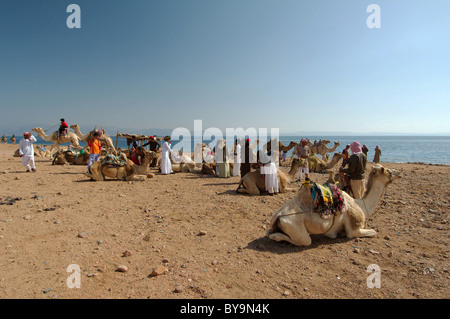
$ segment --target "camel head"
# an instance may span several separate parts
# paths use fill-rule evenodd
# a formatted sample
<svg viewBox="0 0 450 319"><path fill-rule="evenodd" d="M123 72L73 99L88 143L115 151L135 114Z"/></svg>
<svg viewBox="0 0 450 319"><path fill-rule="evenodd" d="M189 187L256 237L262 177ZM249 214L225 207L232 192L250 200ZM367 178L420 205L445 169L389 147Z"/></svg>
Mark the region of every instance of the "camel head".
<svg viewBox="0 0 450 319"><path fill-rule="evenodd" d="M151 161L156 158L158 157L156 152L152 151L146 151L146 158L149 157L147 158Z"/></svg>
<svg viewBox="0 0 450 319"><path fill-rule="evenodd" d="M39 134L40 133L44 133L43 129L39 127L35 127L37 128L34 128L31 130Z"/></svg>
<svg viewBox="0 0 450 319"><path fill-rule="evenodd" d="M377 164L373 167L369 177L369 180L376 179L382 179L385 183L386 185L389 184L398 179L401 178L400 174L397 170L393 169L389 169Z"/></svg>
<svg viewBox="0 0 450 319"><path fill-rule="evenodd" d="M69 126L71 127L69 128L75 129L79 128L79 125L78 124L74 124Z"/></svg>
<svg viewBox="0 0 450 319"><path fill-rule="evenodd" d="M337 152L335 153L334 153L333 157L332 158L338 157L336 158L342 159L344 156L344 154Z"/></svg>
<svg viewBox="0 0 450 319"><path fill-rule="evenodd" d="M335 145L337 146L341 145L340 144L339 140L338 142L334 142Z"/></svg>

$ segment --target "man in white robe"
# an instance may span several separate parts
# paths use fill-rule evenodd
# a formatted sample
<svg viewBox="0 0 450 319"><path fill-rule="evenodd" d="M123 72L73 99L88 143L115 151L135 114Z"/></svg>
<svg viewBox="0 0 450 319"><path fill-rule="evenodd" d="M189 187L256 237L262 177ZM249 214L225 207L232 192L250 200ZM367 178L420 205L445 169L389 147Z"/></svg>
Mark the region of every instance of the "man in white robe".
<svg viewBox="0 0 450 319"><path fill-rule="evenodd" d="M34 152L33 143L36 142L36 138L28 132L23 133L24 139L21 140L19 144L19 154L22 159L22 165L27 168L27 172L31 172L29 171L35 172L36 170L34 156Z"/></svg>
<svg viewBox="0 0 450 319"><path fill-rule="evenodd" d="M261 159L262 165L260 169L261 174L263 174L264 178L266 191L270 194L268 195L273 195L277 193L279 193L279 186L278 181L277 166L275 162L271 156L271 152L268 152L263 158L261 155Z"/></svg>
<svg viewBox="0 0 450 319"><path fill-rule="evenodd" d="M241 156L241 148L240 141L238 140L236 140L235 145L234 156L235 154L233 169L233 176L240 176L240 172Z"/></svg>
<svg viewBox="0 0 450 319"><path fill-rule="evenodd" d="M170 155L172 151L171 148L171 141L169 136L165 136L164 141L162 146L161 163L160 170L161 168L161 173L165 175L173 173L171 163Z"/></svg>

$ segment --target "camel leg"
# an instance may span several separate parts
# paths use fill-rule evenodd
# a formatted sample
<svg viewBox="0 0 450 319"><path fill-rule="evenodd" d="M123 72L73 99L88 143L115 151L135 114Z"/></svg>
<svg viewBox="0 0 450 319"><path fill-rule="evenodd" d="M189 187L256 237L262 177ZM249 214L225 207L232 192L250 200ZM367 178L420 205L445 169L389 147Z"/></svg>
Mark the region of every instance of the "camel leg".
<svg viewBox="0 0 450 319"><path fill-rule="evenodd" d="M346 236L351 239L353 238L362 237L375 237L377 233L376 232L375 230L371 229L365 229L359 228L361 229L355 229L348 231L346 229Z"/></svg>
<svg viewBox="0 0 450 319"><path fill-rule="evenodd" d="M358 227L352 226L350 221L347 221L344 226L346 235L349 239L360 237L373 237L377 234L375 230L371 229L366 229Z"/></svg>
<svg viewBox="0 0 450 319"><path fill-rule="evenodd" d="M304 224L302 223L299 225L293 222L292 219L287 216L281 216L277 222L280 229L283 233L279 232L269 234L268 237L276 241L286 241L295 245L300 246L307 246L311 245L312 240Z"/></svg>
<svg viewBox="0 0 450 319"><path fill-rule="evenodd" d="M254 184L249 185L244 181L242 184L243 188L238 188L236 191L240 193L254 195L260 195L260 192L257 186Z"/></svg>
<svg viewBox="0 0 450 319"><path fill-rule="evenodd" d="M126 177L126 181L144 181L146 180L146 176L144 175L134 175Z"/></svg>

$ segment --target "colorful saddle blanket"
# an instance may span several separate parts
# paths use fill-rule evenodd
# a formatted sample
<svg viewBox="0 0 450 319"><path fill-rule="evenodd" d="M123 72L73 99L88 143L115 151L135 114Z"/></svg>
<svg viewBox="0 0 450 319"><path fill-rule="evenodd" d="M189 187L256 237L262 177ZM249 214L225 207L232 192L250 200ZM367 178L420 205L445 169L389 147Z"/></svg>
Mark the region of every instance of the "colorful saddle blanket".
<svg viewBox="0 0 450 319"><path fill-rule="evenodd" d="M102 160L102 164L105 165L121 166L125 166L127 162L127 160L125 156L123 155L116 156L112 154L107 154Z"/></svg>
<svg viewBox="0 0 450 319"><path fill-rule="evenodd" d="M332 184L328 184L322 185L312 182L311 183L312 187L311 189L313 201L316 209L323 219L328 219L334 215L338 215L341 213L343 206L343 199L340 191L336 185Z"/></svg>

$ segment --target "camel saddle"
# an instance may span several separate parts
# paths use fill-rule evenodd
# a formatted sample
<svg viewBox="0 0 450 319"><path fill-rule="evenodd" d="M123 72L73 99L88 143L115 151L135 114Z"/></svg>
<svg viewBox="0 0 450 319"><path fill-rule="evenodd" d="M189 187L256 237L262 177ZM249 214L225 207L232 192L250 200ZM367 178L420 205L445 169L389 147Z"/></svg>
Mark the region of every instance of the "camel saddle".
<svg viewBox="0 0 450 319"><path fill-rule="evenodd" d="M318 184L314 182L311 182L311 193L315 210L320 214L322 218L327 219L332 217L335 215L340 215L343 207L343 199L341 193L339 189L335 184L327 183L323 185Z"/></svg>
<svg viewBox="0 0 450 319"><path fill-rule="evenodd" d="M125 155L121 153L119 156L118 156L111 154L107 154L102 160L102 165L119 166L125 166L127 163L127 159Z"/></svg>

